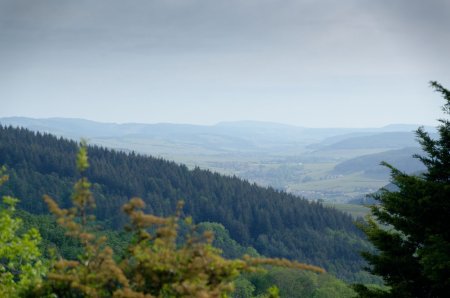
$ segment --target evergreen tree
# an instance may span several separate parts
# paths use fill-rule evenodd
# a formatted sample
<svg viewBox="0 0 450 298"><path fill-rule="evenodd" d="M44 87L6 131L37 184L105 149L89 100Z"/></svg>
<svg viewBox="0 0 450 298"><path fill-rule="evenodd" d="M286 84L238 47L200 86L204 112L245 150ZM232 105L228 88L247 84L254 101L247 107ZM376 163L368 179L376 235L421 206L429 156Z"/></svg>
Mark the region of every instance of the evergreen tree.
<svg viewBox="0 0 450 298"><path fill-rule="evenodd" d="M370 272L383 278L388 287L387 291L368 288L362 285L354 286L361 297L448 297L450 290L450 227L448 218L450 214L450 123L449 119L439 119L438 138L434 139L422 128L417 129L417 138L426 155L416 156L427 168L426 173L419 175L407 175L389 164L383 163L391 169L392 182L397 186L397 190L393 191L384 190L374 197L381 203L371 207L372 215L362 229L377 249L377 253L364 252L363 255L371 266ZM446 101L443 110L445 114L450 115L450 91L446 89L436 82L431 82L432 87L443 96Z"/></svg>

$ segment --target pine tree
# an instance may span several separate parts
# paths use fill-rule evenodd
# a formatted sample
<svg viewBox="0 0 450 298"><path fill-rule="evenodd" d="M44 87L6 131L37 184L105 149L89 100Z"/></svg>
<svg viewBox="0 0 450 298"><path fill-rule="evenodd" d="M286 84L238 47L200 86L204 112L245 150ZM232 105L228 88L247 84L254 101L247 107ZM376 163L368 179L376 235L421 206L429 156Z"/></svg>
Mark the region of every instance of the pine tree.
<svg viewBox="0 0 450 298"><path fill-rule="evenodd" d="M438 138L433 138L421 127L416 132L418 140L425 154L421 156L416 156L427 168L425 173L418 175L408 175L388 164L383 164L391 169L392 182L398 188L394 191L385 190L374 196L380 204L371 207L371 216L366 224L361 226L368 238L377 249L376 253L366 252L362 254L371 266L370 272L383 278L389 290L371 289L361 285L354 286L360 297L448 297L450 290L450 226L449 222L450 210L450 123L449 119L439 119L440 124L437 128ZM442 109L446 115L450 115L450 91L446 89L436 82L431 82L431 86L445 98L446 102Z"/></svg>

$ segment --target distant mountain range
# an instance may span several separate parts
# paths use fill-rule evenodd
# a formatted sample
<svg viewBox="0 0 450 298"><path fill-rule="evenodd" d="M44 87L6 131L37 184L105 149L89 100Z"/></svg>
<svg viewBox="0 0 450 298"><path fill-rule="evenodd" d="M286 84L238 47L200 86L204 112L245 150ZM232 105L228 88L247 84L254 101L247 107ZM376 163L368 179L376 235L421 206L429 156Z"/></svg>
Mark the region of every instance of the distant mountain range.
<svg viewBox="0 0 450 298"><path fill-rule="evenodd" d="M326 145L334 147L356 146L373 141L373 135L385 133L402 132L402 135L388 134L379 136L378 143L383 142L388 145L393 139L398 145L410 146L414 139L412 132L420 125L390 125L379 128L308 128L268 122L243 121L239 122L223 122L210 126L162 123L154 124L130 123L119 124L115 123L103 123L83 119L61 118L54 118L38 119L21 117L0 118L0 124L22 127L35 131L46 132L74 139L87 138L93 143L120 148L125 147L122 141L136 145L136 149L148 153L155 153L168 149L177 151L184 150L197 151L203 154L218 154L226 152L271 152L295 150L316 143L317 148L326 149ZM339 142L333 144L329 144L333 138ZM372 139L363 139L372 135Z"/></svg>

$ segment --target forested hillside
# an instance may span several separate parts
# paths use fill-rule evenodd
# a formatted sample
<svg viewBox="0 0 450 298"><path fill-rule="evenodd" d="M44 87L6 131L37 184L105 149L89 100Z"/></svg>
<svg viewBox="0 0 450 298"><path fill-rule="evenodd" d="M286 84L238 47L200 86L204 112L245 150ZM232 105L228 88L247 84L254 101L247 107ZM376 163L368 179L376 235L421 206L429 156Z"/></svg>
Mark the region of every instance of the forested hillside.
<svg viewBox="0 0 450 298"><path fill-rule="evenodd" d="M350 216L337 211L292 195L269 188L263 188L234 177L227 177L208 171L198 169L190 170L185 166L164 160L132 153L128 154L94 146L89 148L90 166L86 176L92 181L97 204L97 217L110 227L119 229L126 221L119 209L132 196L139 196L148 204L147 212L164 215L173 213L177 201L181 199L185 200L184 212L193 217L196 222L217 222L223 224L233 239L246 246L252 246L265 256L291 258L323 267L340 277L349 280L362 279L361 270L364 263L357 252L367 248L367 243L363 240L361 232L355 227ZM6 190L21 199L20 207L27 211L35 213L46 213L47 209L42 200L42 194L48 194L56 198L63 207L69 204L72 185L77 178L77 173L74 165L77 148L76 142L69 141L46 134L34 133L27 130L9 127L0 127L0 164L6 164L11 179L6 185Z"/></svg>

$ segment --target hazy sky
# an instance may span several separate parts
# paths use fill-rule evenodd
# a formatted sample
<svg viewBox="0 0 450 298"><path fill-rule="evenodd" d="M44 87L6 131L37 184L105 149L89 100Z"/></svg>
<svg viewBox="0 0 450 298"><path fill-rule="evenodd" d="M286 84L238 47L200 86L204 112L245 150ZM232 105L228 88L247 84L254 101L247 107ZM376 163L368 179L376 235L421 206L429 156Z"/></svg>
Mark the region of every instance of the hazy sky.
<svg viewBox="0 0 450 298"><path fill-rule="evenodd" d="M348 127L381 126L390 123L434 124L434 119L440 117L443 100L429 88L428 82L435 79L450 88L450 1L396 0L295 0L188 0L146 1L100 0L85 1L41 0L0 0L0 116L61 117L75 117L108 122L171 122L205 124L238 120L260 120L316 127L344 126Z"/></svg>

